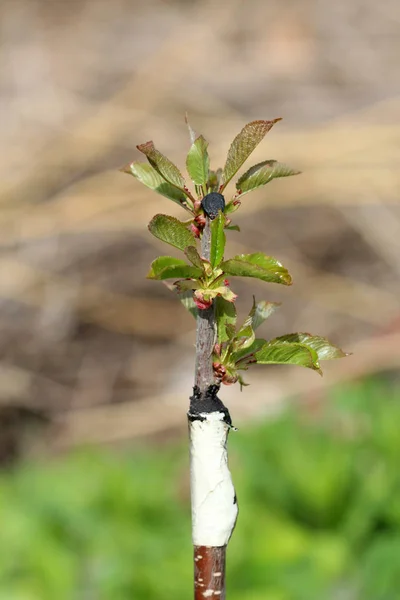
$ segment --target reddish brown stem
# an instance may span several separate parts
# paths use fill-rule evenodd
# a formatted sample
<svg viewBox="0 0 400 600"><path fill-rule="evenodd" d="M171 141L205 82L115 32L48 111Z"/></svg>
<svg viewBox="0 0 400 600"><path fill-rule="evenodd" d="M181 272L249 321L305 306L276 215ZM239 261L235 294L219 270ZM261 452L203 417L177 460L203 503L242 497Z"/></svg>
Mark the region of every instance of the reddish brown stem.
<svg viewBox="0 0 400 600"><path fill-rule="evenodd" d="M204 600L205 598L225 600L225 574L226 546L218 547L194 546L194 569L195 573L194 584L194 600Z"/></svg>

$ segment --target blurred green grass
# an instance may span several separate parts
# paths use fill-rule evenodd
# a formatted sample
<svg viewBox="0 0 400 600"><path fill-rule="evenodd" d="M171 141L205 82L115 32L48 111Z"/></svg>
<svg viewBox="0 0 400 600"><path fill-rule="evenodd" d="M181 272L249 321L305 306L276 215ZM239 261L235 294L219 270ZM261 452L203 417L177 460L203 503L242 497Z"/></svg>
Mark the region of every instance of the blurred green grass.
<svg viewBox="0 0 400 600"><path fill-rule="evenodd" d="M376 378L336 388L315 412L289 409L275 419L253 425L230 437L230 457L239 500L240 518L228 552L228 592L230 600L396 600L400 587L400 390L398 382ZM168 446L119 452L102 449L83 450L45 464L25 464L0 476L0 600L87 600L157 600L192 597L192 577L187 447L181 443Z"/></svg>

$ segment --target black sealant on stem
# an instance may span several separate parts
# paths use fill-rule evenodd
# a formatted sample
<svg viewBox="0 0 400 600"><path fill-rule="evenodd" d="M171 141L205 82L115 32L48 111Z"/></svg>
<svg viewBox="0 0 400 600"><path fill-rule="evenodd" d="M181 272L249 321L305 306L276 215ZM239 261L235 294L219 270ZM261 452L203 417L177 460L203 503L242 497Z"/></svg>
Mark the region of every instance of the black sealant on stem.
<svg viewBox="0 0 400 600"><path fill-rule="evenodd" d="M223 195L217 192L213 192L206 195L201 201L201 205L205 213L211 220L215 219L218 215L219 211L224 212L225 206L225 200Z"/></svg>
<svg viewBox="0 0 400 600"><path fill-rule="evenodd" d="M224 414L223 420L230 428L234 429L229 411L222 401L217 396L220 386L215 384L210 386L202 395L198 386L194 386L193 390L193 394L190 398L190 407L188 413L188 418L190 422L198 420L202 421L206 420L206 415L212 413L219 412Z"/></svg>

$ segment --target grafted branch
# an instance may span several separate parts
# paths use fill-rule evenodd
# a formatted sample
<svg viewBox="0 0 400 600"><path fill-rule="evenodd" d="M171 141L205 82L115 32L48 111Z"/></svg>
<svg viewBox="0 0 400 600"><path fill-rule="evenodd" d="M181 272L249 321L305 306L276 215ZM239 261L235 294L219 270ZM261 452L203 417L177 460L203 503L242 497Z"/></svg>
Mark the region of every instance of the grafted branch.
<svg viewBox="0 0 400 600"><path fill-rule="evenodd" d="M196 330L196 352L195 375L195 385L199 388L201 393L204 393L210 386L214 384L214 376L212 362L212 354L215 341L215 305L214 301L209 308L198 311ZM211 237L210 220L207 216L201 240L201 257L209 260L210 256Z"/></svg>
<svg viewBox="0 0 400 600"><path fill-rule="evenodd" d="M195 385L188 415L189 421L192 515L192 535L194 547L194 600L203 600L207 598L225 599L225 567L227 543L235 525L237 514L236 497L227 463L227 439L231 423L229 412L217 396L219 386L215 385L212 361L212 354L215 341L215 310L214 303L208 308L197 312ZM209 260L211 240L210 221L207 217L201 243L201 257Z"/></svg>

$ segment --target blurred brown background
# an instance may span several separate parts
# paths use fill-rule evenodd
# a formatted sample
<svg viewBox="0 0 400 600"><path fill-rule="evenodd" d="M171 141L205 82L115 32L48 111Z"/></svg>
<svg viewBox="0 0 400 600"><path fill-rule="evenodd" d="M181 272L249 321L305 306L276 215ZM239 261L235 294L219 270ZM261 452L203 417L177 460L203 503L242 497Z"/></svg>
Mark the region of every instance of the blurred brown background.
<svg viewBox="0 0 400 600"><path fill-rule="evenodd" d="M213 167L222 166L230 142L248 120L284 117L258 148L252 160L278 159L304 171L301 176L277 181L245 199L234 219L243 233L230 233L227 254L263 250L279 258L293 274L295 286L283 290L251 280L238 282L240 312L248 311L252 295L284 303L268 324L270 336L298 330L324 334L353 354L353 358L327 365L323 381L315 374L292 368L255 369L246 379L252 384L242 395L236 387L222 390L237 423L273 409L283 399L299 391L308 402L338 381L382 370L396 370L400 362L400 212L399 208L400 108L400 4L395 0L377 3L370 0L241 2L92 0L80 1L3 0L0 7L1 63L1 203L0 328L1 358L0 459L5 462L23 452L63 450L85 442L114 442L184 431L186 403L192 387L194 322L163 285L144 279L151 260L164 249L147 231L147 223L156 211L184 216L179 208L118 171L120 166L140 156L135 145L153 138L158 148L183 168L189 141L183 115L188 111L192 126L209 140Z"/></svg>

